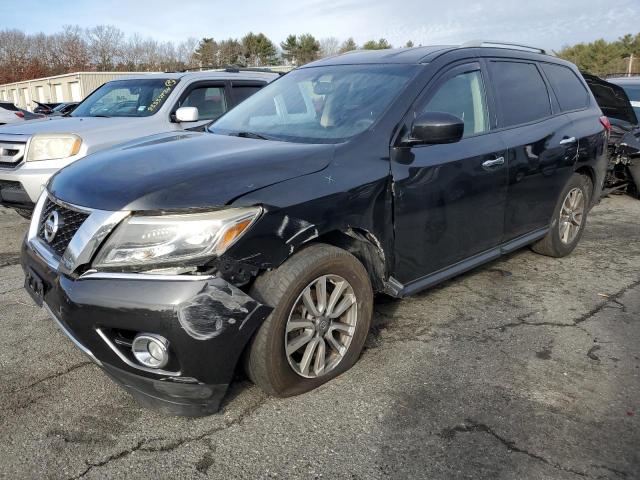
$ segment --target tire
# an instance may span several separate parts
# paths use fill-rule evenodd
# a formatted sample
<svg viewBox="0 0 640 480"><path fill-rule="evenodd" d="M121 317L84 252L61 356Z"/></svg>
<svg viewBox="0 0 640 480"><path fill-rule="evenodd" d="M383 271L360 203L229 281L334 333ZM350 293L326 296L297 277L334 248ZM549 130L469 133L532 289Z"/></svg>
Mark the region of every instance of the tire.
<svg viewBox="0 0 640 480"><path fill-rule="evenodd" d="M369 276L365 268L353 255L339 248L324 244L313 244L291 257L278 268L258 276L249 294L257 300L274 308L253 337L245 354L245 369L250 379L265 392L274 396L285 397L304 393L325 383L351 368L359 358L371 324L373 309L373 294ZM314 325L316 329L298 330L285 334L290 315L299 308L306 308L301 303L304 290L312 289L317 278L326 278L325 298L330 297L329 291L336 292L338 284L344 286L338 279L346 280L350 290L345 286L345 296L355 295L355 301L341 318L331 321L327 333L321 334L320 320ZM310 379L295 369L304 363L304 355L298 366L293 357L305 353L316 337L326 339L326 335L335 335L349 343L340 360L332 368L329 361L326 371ZM289 356L285 351L285 342L291 347L290 335L298 335L302 336L308 334L315 335L313 340ZM350 325L351 335L343 334L339 331L331 329L345 324L335 322L348 321L353 318L354 304L356 315L355 325ZM327 360L333 354L339 356L336 349L332 349L328 341L323 341ZM325 312L329 312L331 301L326 301ZM332 309L335 314L340 310L339 305ZM318 351L313 351L314 359L319 357ZM311 366L307 375L314 375L311 369L317 367Z"/></svg>
<svg viewBox="0 0 640 480"><path fill-rule="evenodd" d="M575 248L581 238L585 227L593 190L593 185L589 177L578 173L574 173L560 195L556 207L554 211L550 229L546 236L532 246L532 250L537 253L548 256L560 258L569 255ZM578 191L582 196L582 214L578 217L577 215L571 216L573 221L571 228L578 227L577 231L564 235L566 231L564 227L565 223L562 218L567 218L567 215L561 215L571 209L563 209L567 204L569 193ZM576 220L579 225L575 224Z"/></svg>
<svg viewBox="0 0 640 480"><path fill-rule="evenodd" d="M15 212L19 214L22 217L26 219L30 220L32 216L32 211L27 209L15 208L14 207Z"/></svg>

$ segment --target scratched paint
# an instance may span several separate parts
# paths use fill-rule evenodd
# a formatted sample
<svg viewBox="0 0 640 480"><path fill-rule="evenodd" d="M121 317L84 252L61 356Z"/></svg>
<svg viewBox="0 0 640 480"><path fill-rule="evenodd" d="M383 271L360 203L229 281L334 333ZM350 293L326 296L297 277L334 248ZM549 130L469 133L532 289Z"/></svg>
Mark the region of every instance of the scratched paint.
<svg viewBox="0 0 640 480"><path fill-rule="evenodd" d="M179 305L177 313L180 324L185 331L193 338L199 340L207 340L217 337L240 320L244 320L250 311L246 304L255 303L252 299L233 287L222 288L206 285L203 290L188 301Z"/></svg>

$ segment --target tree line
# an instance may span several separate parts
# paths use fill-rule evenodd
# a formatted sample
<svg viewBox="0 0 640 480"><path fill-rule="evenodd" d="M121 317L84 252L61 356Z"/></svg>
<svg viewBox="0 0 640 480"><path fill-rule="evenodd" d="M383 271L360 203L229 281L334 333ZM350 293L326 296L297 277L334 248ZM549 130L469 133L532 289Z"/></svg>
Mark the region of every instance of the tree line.
<svg viewBox="0 0 640 480"><path fill-rule="evenodd" d="M217 40L211 37L199 39L188 38L179 42L164 42L136 35L126 36L122 30L110 25L100 25L85 29L75 25L64 26L60 32L49 34L41 33L31 34L15 29L0 30L0 84L80 71L171 71L210 66L235 65L257 67L284 64L298 66L317 59L357 49L384 49L393 47L386 39L370 40L359 46L352 38L342 41L334 37L316 39L312 34L290 35L278 46L264 34L250 32L242 37ZM404 46L414 46L411 41Z"/></svg>
<svg viewBox="0 0 640 480"><path fill-rule="evenodd" d="M583 71L593 74L602 76L620 74L626 74L631 62L631 73L640 74L640 33L625 35L614 41L610 42L600 39L590 43L582 43L564 47L556 53L557 56L575 63Z"/></svg>
<svg viewBox="0 0 640 480"><path fill-rule="evenodd" d="M284 64L299 66L317 59L358 49L386 49L394 47L384 38L370 40L359 46L352 37L342 41L334 37L319 39L310 34L290 35L277 45L264 34L250 32L241 37L217 40L212 37L199 39L188 38L178 42L164 42L136 35L126 36L122 30L110 25L100 25L85 29L73 24L54 34L28 34L16 29L0 29L0 84L79 71L170 71L211 66L235 65L257 67ZM580 69L599 75L627 72L633 54L632 73L640 73L640 33L626 35L612 42L601 40L564 47L555 54L578 65ZM414 42L408 41L403 47L412 47Z"/></svg>

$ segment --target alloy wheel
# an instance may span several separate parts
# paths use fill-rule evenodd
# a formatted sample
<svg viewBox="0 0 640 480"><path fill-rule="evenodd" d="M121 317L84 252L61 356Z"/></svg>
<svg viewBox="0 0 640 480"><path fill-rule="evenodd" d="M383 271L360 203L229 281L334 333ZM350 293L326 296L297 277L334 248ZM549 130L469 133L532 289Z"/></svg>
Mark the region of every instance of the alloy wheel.
<svg viewBox="0 0 640 480"><path fill-rule="evenodd" d="M577 236L582 226L582 221L585 210L585 197L581 189L577 188L573 188L568 193L564 200L560 213L559 231L561 241L565 244L571 244Z"/></svg>
<svg viewBox="0 0 640 480"><path fill-rule="evenodd" d="M352 287L347 280L337 275L323 275L310 283L297 298L289 315L285 330L285 352L289 365L299 375L306 378L314 378L321 377L337 367L348 351L355 333L358 316L356 296Z"/></svg>

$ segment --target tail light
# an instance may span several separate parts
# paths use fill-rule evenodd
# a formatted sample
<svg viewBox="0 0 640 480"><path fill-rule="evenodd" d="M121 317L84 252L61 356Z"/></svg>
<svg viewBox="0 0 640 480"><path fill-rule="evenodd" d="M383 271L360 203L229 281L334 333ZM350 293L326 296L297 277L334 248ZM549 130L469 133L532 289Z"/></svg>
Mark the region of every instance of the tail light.
<svg viewBox="0 0 640 480"><path fill-rule="evenodd" d="M600 122L608 134L610 133L612 128L609 120L608 117L604 116L601 116L599 119Z"/></svg>
<svg viewBox="0 0 640 480"><path fill-rule="evenodd" d="M25 116L23 112L19 111L15 112L14 112L16 116L20 118L24 118L24 116Z"/></svg>

